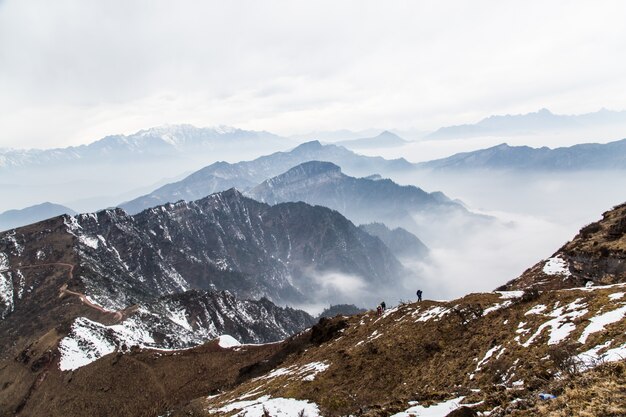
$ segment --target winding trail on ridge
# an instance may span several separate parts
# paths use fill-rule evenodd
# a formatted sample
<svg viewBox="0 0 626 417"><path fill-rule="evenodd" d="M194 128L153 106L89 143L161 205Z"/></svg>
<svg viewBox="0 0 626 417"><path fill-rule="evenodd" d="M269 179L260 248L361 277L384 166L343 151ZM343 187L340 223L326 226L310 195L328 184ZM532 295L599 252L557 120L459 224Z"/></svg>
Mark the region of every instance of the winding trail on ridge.
<svg viewBox="0 0 626 417"><path fill-rule="evenodd" d="M64 282L59 291L59 299L65 295L71 295L78 296L83 304L87 305L89 307L106 314L113 314L115 318L115 323L120 322L123 318L123 311L114 311L108 310L90 301L85 294L76 292L67 289L68 284ZM60 266L68 268L68 276L69 280L73 280L73 273L75 266L74 264L59 262L52 263L46 263L14 267L0 270L0 273L9 271L25 269L31 269L50 266Z"/></svg>

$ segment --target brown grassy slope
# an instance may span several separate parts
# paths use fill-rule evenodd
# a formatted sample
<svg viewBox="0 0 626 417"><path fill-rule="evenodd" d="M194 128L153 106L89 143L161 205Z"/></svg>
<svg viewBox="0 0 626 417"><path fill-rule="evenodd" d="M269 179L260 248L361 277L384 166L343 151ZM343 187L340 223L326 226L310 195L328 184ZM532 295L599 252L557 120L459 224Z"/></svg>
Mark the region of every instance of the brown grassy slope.
<svg viewBox="0 0 626 417"><path fill-rule="evenodd" d="M346 326L333 340L289 357L280 367L290 369L291 373L274 377L247 381L232 391L211 399L199 399L176 415L209 415L209 411L233 402L243 394L254 391L254 397L266 395L310 400L317 403L325 416L346 415L386 415L406 409L410 400L424 401L439 400L469 393L472 400L484 400L482 407L487 410L511 400L510 396L533 393L545 387L561 371L558 352L579 353L612 339L611 348L626 343L626 320L606 326L605 331L592 334L584 345L576 342L593 316L600 310L618 308L623 301L609 299L615 288L590 290L550 291L529 300L504 300L497 294L471 294L461 299L446 303L426 301L420 304L401 305L381 318L372 313L333 320ZM568 338L553 346L546 344L551 334L545 323L554 318L548 314L563 306L580 307L589 311L570 321L575 328ZM330 367L308 382L299 371L312 362L324 362ZM540 305L546 305L545 314L524 314ZM543 329L527 347L522 346L543 324ZM487 308L508 303L501 308L483 315ZM446 313L437 317L435 308L440 308ZM486 357L491 349L492 357Z"/></svg>
<svg viewBox="0 0 626 417"><path fill-rule="evenodd" d="M561 247L552 257L558 257L566 261L571 275L567 276L546 274L543 270L546 261L542 261L526 271L519 277L499 288L503 290L523 289L532 286L543 289L556 289L583 286L586 282L591 281L596 285L605 285L626 282L626 202L603 214L603 218L582 228L573 240Z"/></svg>
<svg viewBox="0 0 626 417"><path fill-rule="evenodd" d="M532 405L525 410L512 409L508 414L514 417L569 417L573 416L582 417L621 417L626 416L626 362L604 364L591 371L574 375L551 384L547 391L557 395L557 399L549 401L532 400Z"/></svg>
<svg viewBox="0 0 626 417"><path fill-rule="evenodd" d="M73 371L60 372L56 357L47 365L45 373L40 373L27 401L10 408L3 406L0 415L68 417L75 416L155 416L163 414L168 408L179 407L196 397L232 387L239 376L239 369L244 366L264 360L280 349L280 344L243 347L239 349L221 349L215 341L193 349L170 352L136 350L130 353L112 353L93 363ZM16 382L28 380L28 373L34 373L32 369L16 361L4 364L3 374L10 374Z"/></svg>

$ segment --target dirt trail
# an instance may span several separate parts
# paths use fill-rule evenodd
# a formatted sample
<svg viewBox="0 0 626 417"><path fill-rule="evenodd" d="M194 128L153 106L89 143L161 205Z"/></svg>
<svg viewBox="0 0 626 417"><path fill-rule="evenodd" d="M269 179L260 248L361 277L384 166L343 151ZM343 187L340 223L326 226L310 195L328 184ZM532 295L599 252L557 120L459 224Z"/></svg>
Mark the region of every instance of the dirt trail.
<svg viewBox="0 0 626 417"><path fill-rule="evenodd" d="M71 295L78 296L83 304L87 305L89 307L106 314L113 314L115 317L115 322L120 322L123 318L123 311L112 311L95 304L89 300L85 294L72 291L67 289L68 284L64 283L60 289L59 297L63 297L65 295ZM24 269L30 269L51 266L60 266L68 268L68 276L69 280L73 280L73 273L75 266L74 264L57 262L53 263L46 263L31 265L21 266L0 270L0 273L8 271Z"/></svg>

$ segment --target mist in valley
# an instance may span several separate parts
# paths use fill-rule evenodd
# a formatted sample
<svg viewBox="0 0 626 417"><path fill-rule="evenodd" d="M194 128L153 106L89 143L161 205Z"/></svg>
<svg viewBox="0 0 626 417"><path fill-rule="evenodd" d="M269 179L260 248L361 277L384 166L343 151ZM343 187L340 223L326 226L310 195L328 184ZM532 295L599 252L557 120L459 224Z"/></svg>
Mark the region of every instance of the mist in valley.
<svg viewBox="0 0 626 417"><path fill-rule="evenodd" d="M428 260L403 260L416 274L415 284L424 287L424 297L450 299L472 292L490 291L516 277L539 261L545 259L574 237L581 227L600 218L603 212L626 200L626 171L558 172L517 172L483 171L479 172L419 172L394 178L400 183L417 185L428 191L440 190L453 199L460 199L470 211L494 217L494 222L482 222L479 226L451 221L452 226L433 239L432 234L418 235L431 250Z"/></svg>

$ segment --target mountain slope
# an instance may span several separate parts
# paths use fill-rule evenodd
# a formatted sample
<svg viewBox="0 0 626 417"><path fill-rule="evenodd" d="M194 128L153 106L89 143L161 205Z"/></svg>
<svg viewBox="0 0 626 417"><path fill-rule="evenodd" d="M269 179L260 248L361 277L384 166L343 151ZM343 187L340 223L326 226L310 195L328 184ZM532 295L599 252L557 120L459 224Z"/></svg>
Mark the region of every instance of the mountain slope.
<svg viewBox="0 0 626 417"><path fill-rule="evenodd" d="M626 204L622 204L603 214L603 218L582 228L572 241L567 243L546 260L542 260L519 277L503 286L502 289L513 289L533 287L540 289L569 288L588 284L599 285L608 285L626 282Z"/></svg>
<svg viewBox="0 0 626 417"><path fill-rule="evenodd" d="M6 230L19 227L64 214L73 215L78 214L69 208L61 205L47 202L17 210L9 210L0 214L0 231Z"/></svg>
<svg viewBox="0 0 626 417"><path fill-rule="evenodd" d="M538 148L533 148L526 146L511 146L504 144L481 150L457 154L447 158L415 164L419 169L446 170L474 170L489 169L510 170L569 171L626 169L626 139L605 144L592 143L552 149L546 147Z"/></svg>
<svg viewBox="0 0 626 417"><path fill-rule="evenodd" d="M151 193L118 205L132 214L155 205L182 200L192 201L212 193L222 191L233 187L246 190L303 162L314 160L330 161L340 165L347 171L359 175L369 175L373 173L380 173L409 170L414 166L404 159L388 160L378 157L369 157L356 154L342 147L334 145L323 145L317 141L311 141L303 144L288 152L279 152L252 160L231 164L224 162L217 162L199 170L180 181L163 186Z"/></svg>
<svg viewBox="0 0 626 417"><path fill-rule="evenodd" d="M74 217L58 218L45 228L54 238L69 241L68 248L78 254L80 262L65 262L79 265L75 273L89 295L100 305L112 310L124 309L137 301L195 288L228 290L241 298L259 298L264 296L278 302L336 302L335 298L341 296L340 276L359 286L361 290L347 295L360 304L372 302L368 289L388 288L403 277L404 269L381 241L360 230L338 213L322 207L312 207L303 203L294 203L271 206L246 198L234 189L193 202L162 206L129 216L119 209ZM19 262L30 264L40 261L59 262L59 254L38 243L36 235L42 233L40 225L31 229L19 229L2 237L5 244L2 257L9 266Z"/></svg>
<svg viewBox="0 0 626 417"><path fill-rule="evenodd" d="M626 353L625 316L622 287L587 290L546 292L531 300L524 298L523 293L474 294L449 302L425 301L421 303L405 304L389 310L380 318L373 312L350 317L339 317L314 327L309 334L310 341L322 341L290 356L272 369L262 370L233 390L209 398L201 397L173 415L209 416L247 411L256 416L254 409L263 405L276 410L289 399L296 402L287 415L295 415L304 408L309 416L324 415L355 415L378 416L404 412L401 416L420 415L417 411L428 412L428 405L455 399L448 411L436 415L446 416L463 399L475 409L500 415L515 415L512 410L531 406L538 400L537 395L568 368L568 360L578 366L576 372L595 367L603 352L607 355L605 361L621 360L619 355ZM619 319L600 328L593 323L612 311ZM508 413L497 414L498 406L509 409Z"/></svg>
<svg viewBox="0 0 626 417"><path fill-rule="evenodd" d="M278 176L265 181L248 192L251 197L272 204L288 201L302 201L327 207L337 210L356 223L381 222L391 227L402 227L419 236L429 240L433 235L444 233L444 228L451 224L453 219L462 219L470 223L486 219L472 214L461 205L452 201L442 193L438 192L429 193L417 187L411 186L401 186L388 179L374 179L350 177L342 172L340 167L329 162L312 161L301 164Z"/></svg>

